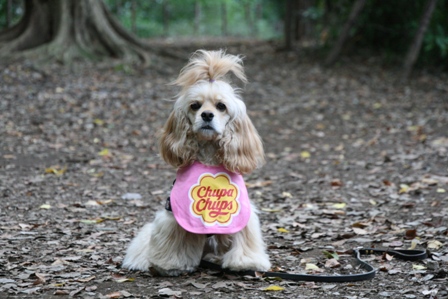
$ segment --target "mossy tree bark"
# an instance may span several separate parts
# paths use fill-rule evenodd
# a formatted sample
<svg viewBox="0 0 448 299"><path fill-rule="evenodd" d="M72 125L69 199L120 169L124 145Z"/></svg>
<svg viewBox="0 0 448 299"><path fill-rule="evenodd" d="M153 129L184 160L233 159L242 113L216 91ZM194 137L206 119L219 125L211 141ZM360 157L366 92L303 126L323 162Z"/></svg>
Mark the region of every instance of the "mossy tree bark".
<svg viewBox="0 0 448 299"><path fill-rule="evenodd" d="M404 61L403 67L404 69L402 77L404 81L408 79L420 52L425 33L427 30L429 25L435 8L438 0L428 0L425 10L422 16L418 30L416 33L413 41L409 48L408 52Z"/></svg>
<svg viewBox="0 0 448 299"><path fill-rule="evenodd" d="M10 57L30 57L44 59L55 59L62 62L67 62L79 59L100 59L105 57L121 59L133 62L149 62L149 47L142 42L120 24L109 11L103 2L98 0L26 0L25 5L25 14L19 23L12 27L0 32L0 58L4 59Z"/></svg>

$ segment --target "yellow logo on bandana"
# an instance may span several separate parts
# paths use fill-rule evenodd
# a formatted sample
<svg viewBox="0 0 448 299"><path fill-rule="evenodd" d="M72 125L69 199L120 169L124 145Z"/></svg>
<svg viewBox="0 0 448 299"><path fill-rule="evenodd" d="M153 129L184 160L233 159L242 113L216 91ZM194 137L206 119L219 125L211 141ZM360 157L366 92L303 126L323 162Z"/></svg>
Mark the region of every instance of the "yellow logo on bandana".
<svg viewBox="0 0 448 299"><path fill-rule="evenodd" d="M239 193L238 186L232 183L228 175L224 173L219 173L215 175L209 174L202 175L197 185L192 186L190 190L190 199L192 200L191 211L197 217L201 217L203 222L210 224L217 222L221 225L226 225L231 223L231 217L239 212L239 204L238 200Z"/></svg>

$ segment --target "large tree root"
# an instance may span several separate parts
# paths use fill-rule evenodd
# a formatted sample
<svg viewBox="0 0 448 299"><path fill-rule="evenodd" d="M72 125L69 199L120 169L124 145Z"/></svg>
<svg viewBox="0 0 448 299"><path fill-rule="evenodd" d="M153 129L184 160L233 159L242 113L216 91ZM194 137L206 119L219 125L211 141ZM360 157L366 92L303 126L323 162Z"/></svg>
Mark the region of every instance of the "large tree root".
<svg viewBox="0 0 448 299"><path fill-rule="evenodd" d="M25 7L25 15L17 25L5 31L0 33L0 59L31 58L41 61L52 59L65 63L80 59L98 60L104 58L114 58L130 62L135 62L147 64L150 60L149 47L123 28L119 22L113 17L102 1L94 0L27 0Z"/></svg>

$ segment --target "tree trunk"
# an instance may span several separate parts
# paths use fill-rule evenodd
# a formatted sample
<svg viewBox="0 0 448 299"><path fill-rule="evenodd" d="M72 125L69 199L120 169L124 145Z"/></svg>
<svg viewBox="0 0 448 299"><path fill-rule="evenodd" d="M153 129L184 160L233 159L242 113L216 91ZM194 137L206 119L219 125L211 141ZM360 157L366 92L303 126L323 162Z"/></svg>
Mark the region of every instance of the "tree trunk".
<svg viewBox="0 0 448 299"><path fill-rule="evenodd" d="M284 26L284 33L285 49L289 51L292 47L292 34L293 14L294 0L287 0L286 3L285 11Z"/></svg>
<svg viewBox="0 0 448 299"><path fill-rule="evenodd" d="M428 27L434 10L437 2L437 0L428 0L426 8L423 14L421 19L419 28L415 35L412 43L405 58L403 68L404 68L403 73L402 79L407 80L410 74L419 54L425 33Z"/></svg>
<svg viewBox="0 0 448 299"><path fill-rule="evenodd" d="M295 13L295 23L294 21L295 29L294 27L295 40L306 40L310 38L312 29L312 25L309 18L305 18L304 16L304 12L308 10L309 8L313 6L313 1L307 0L301 0L296 2L296 8L293 10L297 13Z"/></svg>
<svg viewBox="0 0 448 299"><path fill-rule="evenodd" d="M102 57L109 57L123 59L129 61L138 61L149 62L148 47L141 42L133 35L122 27L120 23L113 17L102 1L94 0L26 0L25 5L25 14L21 21L15 26L0 33L0 57L25 57L47 59L54 58L59 61L66 62L81 58L98 59Z"/></svg>
<svg viewBox="0 0 448 299"><path fill-rule="evenodd" d="M249 29L249 32L250 36L255 38L256 37L255 20L255 16L253 16L252 12L253 10L251 6L252 6L250 2L246 2L245 4L244 2L244 7L246 23Z"/></svg>
<svg viewBox="0 0 448 299"><path fill-rule="evenodd" d="M6 5L6 28L9 28L11 26L12 20L12 13L11 15L12 9L12 0L7 0Z"/></svg>
<svg viewBox="0 0 448 299"><path fill-rule="evenodd" d="M30 21L31 17L31 2L29 1L25 1L24 10L24 14L21 20L15 25L0 32L0 48L3 43L4 43L12 40L23 33L26 29L27 25Z"/></svg>
<svg viewBox="0 0 448 299"><path fill-rule="evenodd" d="M195 36L199 34L201 18L202 16L201 9L201 5L200 1L196 0L195 3L195 7L194 24L194 34Z"/></svg>
<svg viewBox="0 0 448 299"><path fill-rule="evenodd" d="M259 3L256 3L254 26L254 36L258 36L259 32L257 24L258 24L258 21L262 19L263 11L263 6L261 2L257 2Z"/></svg>
<svg viewBox="0 0 448 299"><path fill-rule="evenodd" d="M166 38L169 34L169 18L170 12L169 14L168 0L164 0L162 3L162 8L163 26L164 35Z"/></svg>
<svg viewBox="0 0 448 299"><path fill-rule="evenodd" d="M132 31L135 35L137 33L136 26L136 18L137 4L135 0L131 2L131 25Z"/></svg>
<svg viewBox="0 0 448 299"><path fill-rule="evenodd" d="M223 2L221 6L221 15L222 21L221 25L222 33L223 36L227 36L228 34L227 17L227 7L226 2Z"/></svg>
<svg viewBox="0 0 448 299"><path fill-rule="evenodd" d="M348 19L343 28L339 38L328 56L325 61L325 65L329 66L333 64L337 59L339 55L346 40L348 39L351 28L355 25L357 19L366 4L366 0L357 0L354 4L351 11Z"/></svg>

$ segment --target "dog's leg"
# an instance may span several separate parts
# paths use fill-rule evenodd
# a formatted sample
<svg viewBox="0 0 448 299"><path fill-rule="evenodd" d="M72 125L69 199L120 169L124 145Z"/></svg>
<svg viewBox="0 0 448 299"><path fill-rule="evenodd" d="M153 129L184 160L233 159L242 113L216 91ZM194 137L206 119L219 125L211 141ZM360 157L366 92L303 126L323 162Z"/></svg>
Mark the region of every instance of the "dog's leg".
<svg viewBox="0 0 448 299"><path fill-rule="evenodd" d="M154 224L152 223L148 223L142 228L134 239L133 239L128 248L124 259L122 265L123 268L127 268L131 270L140 270L147 271L152 265L150 259L150 245L151 235L153 230Z"/></svg>
<svg viewBox="0 0 448 299"><path fill-rule="evenodd" d="M199 264L206 238L206 236L189 233L179 226L171 212L164 210L157 213L156 217L153 223L146 225L143 229L131 243L122 266L130 269L147 270L152 266L160 275L167 276L176 276L185 273L194 271Z"/></svg>
<svg viewBox="0 0 448 299"><path fill-rule="evenodd" d="M263 240L260 226L259 219L256 213L256 209L253 207L250 219L247 226L241 231L232 236L231 248L223 257L223 267L235 271L249 270L262 271L267 271L271 265L266 250L266 246Z"/></svg>

